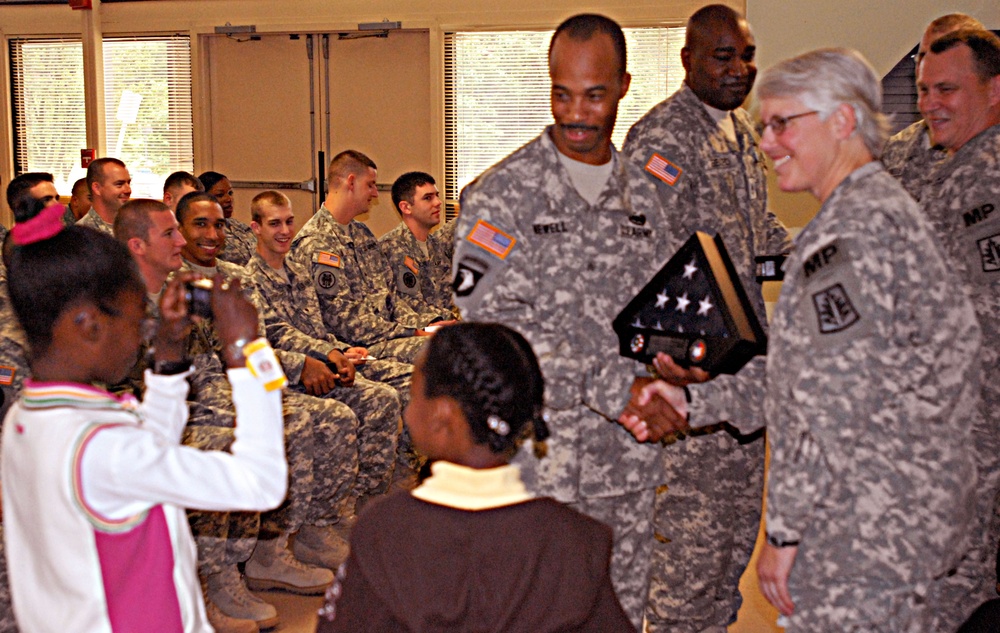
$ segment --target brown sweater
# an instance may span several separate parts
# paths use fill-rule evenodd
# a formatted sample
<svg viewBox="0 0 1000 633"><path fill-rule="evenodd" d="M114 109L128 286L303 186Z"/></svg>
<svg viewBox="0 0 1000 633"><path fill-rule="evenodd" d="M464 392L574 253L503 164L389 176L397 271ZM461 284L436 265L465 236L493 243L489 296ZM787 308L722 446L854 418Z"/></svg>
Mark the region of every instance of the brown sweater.
<svg viewBox="0 0 1000 633"><path fill-rule="evenodd" d="M572 631L610 633L634 633L614 594L608 571L612 540L609 528L546 497L488 510L468 511L421 501L408 494L397 494L369 507L354 527L345 578L338 579L340 598L324 610L335 612L333 622L321 615L317 632L389 632L538 633Z"/></svg>

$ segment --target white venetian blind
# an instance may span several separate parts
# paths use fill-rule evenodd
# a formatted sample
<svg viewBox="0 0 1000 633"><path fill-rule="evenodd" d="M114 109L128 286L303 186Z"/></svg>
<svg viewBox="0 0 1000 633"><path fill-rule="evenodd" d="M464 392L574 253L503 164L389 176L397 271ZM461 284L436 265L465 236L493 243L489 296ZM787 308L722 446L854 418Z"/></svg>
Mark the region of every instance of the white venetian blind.
<svg viewBox="0 0 1000 633"><path fill-rule="evenodd" d="M552 123L547 53L553 31L500 31L496 32L452 32L445 35L445 156L446 160L445 191L449 209L453 209L462 188L487 168L539 134L543 127ZM685 31L684 27L624 28L632 83L628 94L620 104L613 141L619 148L630 126L654 105L679 88L684 76L680 55Z"/></svg>
<svg viewBox="0 0 1000 633"><path fill-rule="evenodd" d="M108 155L120 158L128 165L133 179L133 196L158 198L162 193L162 182L170 172L193 169L193 145L189 38L185 36L166 37L108 38L104 40L106 121ZM12 39L10 43L15 157L15 172L42 171L53 173L58 192L68 194L73 182L86 174L80 163L80 149L85 147L85 113L83 97L82 45L79 40L31 39Z"/></svg>

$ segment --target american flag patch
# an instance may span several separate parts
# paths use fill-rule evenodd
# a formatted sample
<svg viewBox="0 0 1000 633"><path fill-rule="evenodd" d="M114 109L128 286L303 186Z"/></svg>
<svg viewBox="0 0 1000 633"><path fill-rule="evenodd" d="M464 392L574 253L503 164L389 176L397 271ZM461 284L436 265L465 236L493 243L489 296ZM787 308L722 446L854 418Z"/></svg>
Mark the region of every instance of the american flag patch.
<svg viewBox="0 0 1000 633"><path fill-rule="evenodd" d="M14 377L16 372L16 368L12 366L0 366L0 385L7 386L12 385Z"/></svg>
<svg viewBox="0 0 1000 633"><path fill-rule="evenodd" d="M662 181L671 186L675 184L682 173L682 169L658 154L654 153L645 166L645 170Z"/></svg>
<svg viewBox="0 0 1000 633"><path fill-rule="evenodd" d="M491 225L484 220L480 219L474 226L472 230L468 235L467 240L476 245L497 256L502 260L510 253L517 240L511 236Z"/></svg>
<svg viewBox="0 0 1000 633"><path fill-rule="evenodd" d="M340 268L341 266L341 259L338 255L327 252L319 252L317 259L317 264L324 265Z"/></svg>
<svg viewBox="0 0 1000 633"><path fill-rule="evenodd" d="M411 270L414 274L418 274L418 268L414 260L410 256L406 256L404 260L404 265Z"/></svg>

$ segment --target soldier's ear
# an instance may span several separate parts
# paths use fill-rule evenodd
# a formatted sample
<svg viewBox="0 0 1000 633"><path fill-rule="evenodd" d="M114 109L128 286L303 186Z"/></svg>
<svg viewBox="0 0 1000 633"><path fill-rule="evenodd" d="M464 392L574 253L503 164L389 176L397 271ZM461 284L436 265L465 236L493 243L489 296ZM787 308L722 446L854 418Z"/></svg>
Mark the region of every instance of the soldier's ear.
<svg viewBox="0 0 1000 633"><path fill-rule="evenodd" d="M139 237L133 237L128 239L127 246L130 252L134 255L144 255L147 243Z"/></svg>
<svg viewBox="0 0 1000 633"><path fill-rule="evenodd" d="M631 78L631 73L625 72L622 76L621 87L621 91L618 99L624 98L627 94L630 86Z"/></svg>
<svg viewBox="0 0 1000 633"><path fill-rule="evenodd" d="M259 237L261 232L261 228L260 224L255 221L251 221L250 226L252 231L255 236Z"/></svg>
<svg viewBox="0 0 1000 633"><path fill-rule="evenodd" d="M833 120L835 135L840 139L845 139L851 136L857 130L857 117L854 108L848 104L842 103L837 108L831 116Z"/></svg>
<svg viewBox="0 0 1000 633"><path fill-rule="evenodd" d="M1000 74L989 79L989 103L994 108L1000 107Z"/></svg>
<svg viewBox="0 0 1000 633"><path fill-rule="evenodd" d="M398 206L398 211L399 209L401 215L405 216L411 213L412 205L411 203L405 200L401 200Z"/></svg>

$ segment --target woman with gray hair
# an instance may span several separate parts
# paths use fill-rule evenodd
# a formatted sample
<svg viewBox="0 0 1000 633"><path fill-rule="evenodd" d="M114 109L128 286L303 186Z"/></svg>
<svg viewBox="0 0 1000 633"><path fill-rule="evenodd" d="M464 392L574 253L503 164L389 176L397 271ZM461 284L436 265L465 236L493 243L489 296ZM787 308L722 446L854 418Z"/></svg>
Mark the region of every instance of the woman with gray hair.
<svg viewBox="0 0 1000 633"><path fill-rule="evenodd" d="M771 160L783 191L810 191L823 206L796 239L773 320L768 351L765 408L771 454L767 500L767 540L757 565L762 593L783 614L787 631L933 631L936 581L957 564L970 523L975 475L969 444L977 390L976 358L982 338L971 309L917 205L876 160L887 137L879 80L865 59L852 50L818 50L780 63L764 72L757 85L763 123L761 148Z"/></svg>

